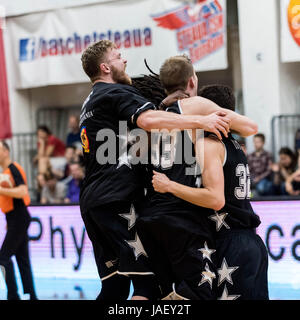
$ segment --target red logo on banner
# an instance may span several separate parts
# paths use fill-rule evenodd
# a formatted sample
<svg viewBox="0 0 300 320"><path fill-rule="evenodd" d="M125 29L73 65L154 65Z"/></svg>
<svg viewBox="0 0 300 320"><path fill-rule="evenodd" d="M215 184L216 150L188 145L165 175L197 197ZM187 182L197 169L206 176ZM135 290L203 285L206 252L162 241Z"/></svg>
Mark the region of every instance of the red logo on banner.
<svg viewBox="0 0 300 320"><path fill-rule="evenodd" d="M288 7L288 22L291 34L298 46L300 46L300 0L291 0Z"/></svg>
<svg viewBox="0 0 300 320"><path fill-rule="evenodd" d="M218 0L197 0L195 4L192 5L186 4L174 9L151 17L157 22L157 26L160 27L171 30L176 30L176 36L179 51L183 51L188 50L191 59L193 63L197 62L206 56L220 49L225 44L224 33L224 12Z"/></svg>

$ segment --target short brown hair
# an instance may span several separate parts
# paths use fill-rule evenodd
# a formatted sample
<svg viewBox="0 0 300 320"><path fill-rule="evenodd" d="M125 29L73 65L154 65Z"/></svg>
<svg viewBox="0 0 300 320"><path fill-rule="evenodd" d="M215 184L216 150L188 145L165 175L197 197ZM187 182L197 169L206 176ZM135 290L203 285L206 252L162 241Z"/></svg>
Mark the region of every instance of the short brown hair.
<svg viewBox="0 0 300 320"><path fill-rule="evenodd" d="M265 135L262 133L258 133L254 135L254 138L260 138L264 144L265 142Z"/></svg>
<svg viewBox="0 0 300 320"><path fill-rule="evenodd" d="M83 68L86 74L88 75L92 82L96 80L99 77L100 73L100 67L99 69L100 64L104 62L106 57L106 53L108 52L108 49L112 49L116 47L114 43L108 40L101 40L95 43L94 43L86 48L81 57L82 65Z"/></svg>
<svg viewBox="0 0 300 320"><path fill-rule="evenodd" d="M162 84L165 88L168 94L180 89L185 90L188 84L188 80L194 75L194 69L193 65L191 61L187 55L178 55L180 56L175 56L168 59L164 62L160 69L160 80Z"/></svg>
<svg viewBox="0 0 300 320"><path fill-rule="evenodd" d="M229 109L230 110L235 111L235 105L236 101L234 93L231 87L226 85L218 84L214 84L210 85L202 86L198 92L198 95L212 101L221 107L225 109Z"/></svg>

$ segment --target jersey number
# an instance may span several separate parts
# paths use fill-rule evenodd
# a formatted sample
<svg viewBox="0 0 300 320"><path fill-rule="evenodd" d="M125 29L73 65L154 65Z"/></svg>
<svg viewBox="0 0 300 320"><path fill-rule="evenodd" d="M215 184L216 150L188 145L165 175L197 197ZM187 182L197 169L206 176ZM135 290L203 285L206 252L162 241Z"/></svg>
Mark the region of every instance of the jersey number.
<svg viewBox="0 0 300 320"><path fill-rule="evenodd" d="M152 147L151 162L154 166L159 167L159 166L164 170L171 168L173 166L176 152L177 136L177 132L170 134L163 132L164 133L159 133L156 137L156 143L153 144Z"/></svg>
<svg viewBox="0 0 300 320"><path fill-rule="evenodd" d="M237 199L241 200L246 199L250 199L251 193L251 186L250 173L248 164L246 165L242 164L238 164L236 168L236 176L239 177L239 187L236 187L234 192Z"/></svg>

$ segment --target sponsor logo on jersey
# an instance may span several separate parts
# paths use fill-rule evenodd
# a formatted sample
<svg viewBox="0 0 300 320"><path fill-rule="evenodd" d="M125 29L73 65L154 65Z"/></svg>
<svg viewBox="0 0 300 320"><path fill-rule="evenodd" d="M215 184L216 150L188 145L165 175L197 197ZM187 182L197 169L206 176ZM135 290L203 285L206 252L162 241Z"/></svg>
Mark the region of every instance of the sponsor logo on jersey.
<svg viewBox="0 0 300 320"><path fill-rule="evenodd" d="M88 140L87 134L86 127L82 127L80 134L81 142L83 149L85 153L89 153L90 151L89 138Z"/></svg>

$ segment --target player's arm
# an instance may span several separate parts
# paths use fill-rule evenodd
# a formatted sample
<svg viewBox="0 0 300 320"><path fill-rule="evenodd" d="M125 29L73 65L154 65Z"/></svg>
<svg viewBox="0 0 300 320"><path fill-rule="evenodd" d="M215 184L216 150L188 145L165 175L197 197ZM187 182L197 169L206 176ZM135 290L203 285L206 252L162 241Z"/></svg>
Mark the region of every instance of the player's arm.
<svg viewBox="0 0 300 320"><path fill-rule="evenodd" d="M16 187L12 188L8 188L0 187L0 195L6 196L14 198L21 199L25 197L28 193L28 189L26 185L24 183L23 185L19 185Z"/></svg>
<svg viewBox="0 0 300 320"><path fill-rule="evenodd" d="M226 117L224 112L220 111L202 116L200 115L183 115L169 112L152 110L147 110L139 115L136 122L137 126L147 131L151 131L153 129L165 129L169 130L178 129L182 130L187 129L203 129L206 131L211 132L215 134L221 139L220 131L227 137L227 133L229 130L230 124L230 120Z"/></svg>
<svg viewBox="0 0 300 320"><path fill-rule="evenodd" d="M224 187L223 162L224 156L224 148L221 142L214 138L205 138L204 147L205 151L203 159L204 159L204 163L202 177L204 188L195 188L186 186L175 182L168 179L166 175L160 173L154 172L153 180L152 181L155 191L163 193L168 192L181 199L199 206L213 209L217 211L223 208L225 204ZM197 151L197 158L200 162L200 155Z"/></svg>
<svg viewBox="0 0 300 320"><path fill-rule="evenodd" d="M120 90L111 97L117 107L117 112L120 120L126 120L131 123L131 125L140 127L146 131L150 131L153 129L165 129L169 130L178 129L182 130L187 129L203 129L209 132L213 132L215 134L221 139L221 131L227 138L227 133L229 130L229 124L230 120L226 117L224 112L217 111L219 112L204 116L200 115L183 115L162 111L155 110L154 104L137 94L127 89L128 90Z"/></svg>
<svg viewBox="0 0 300 320"><path fill-rule="evenodd" d="M186 99L181 100L180 102L182 110L185 115L202 115L204 116L212 113L217 111L221 111L225 113L227 117L231 120L230 129L238 134L243 137L247 137L256 134L258 130L257 124L249 118L245 116L239 114L231 110L225 109L220 107L212 101L202 97L197 96Z"/></svg>

